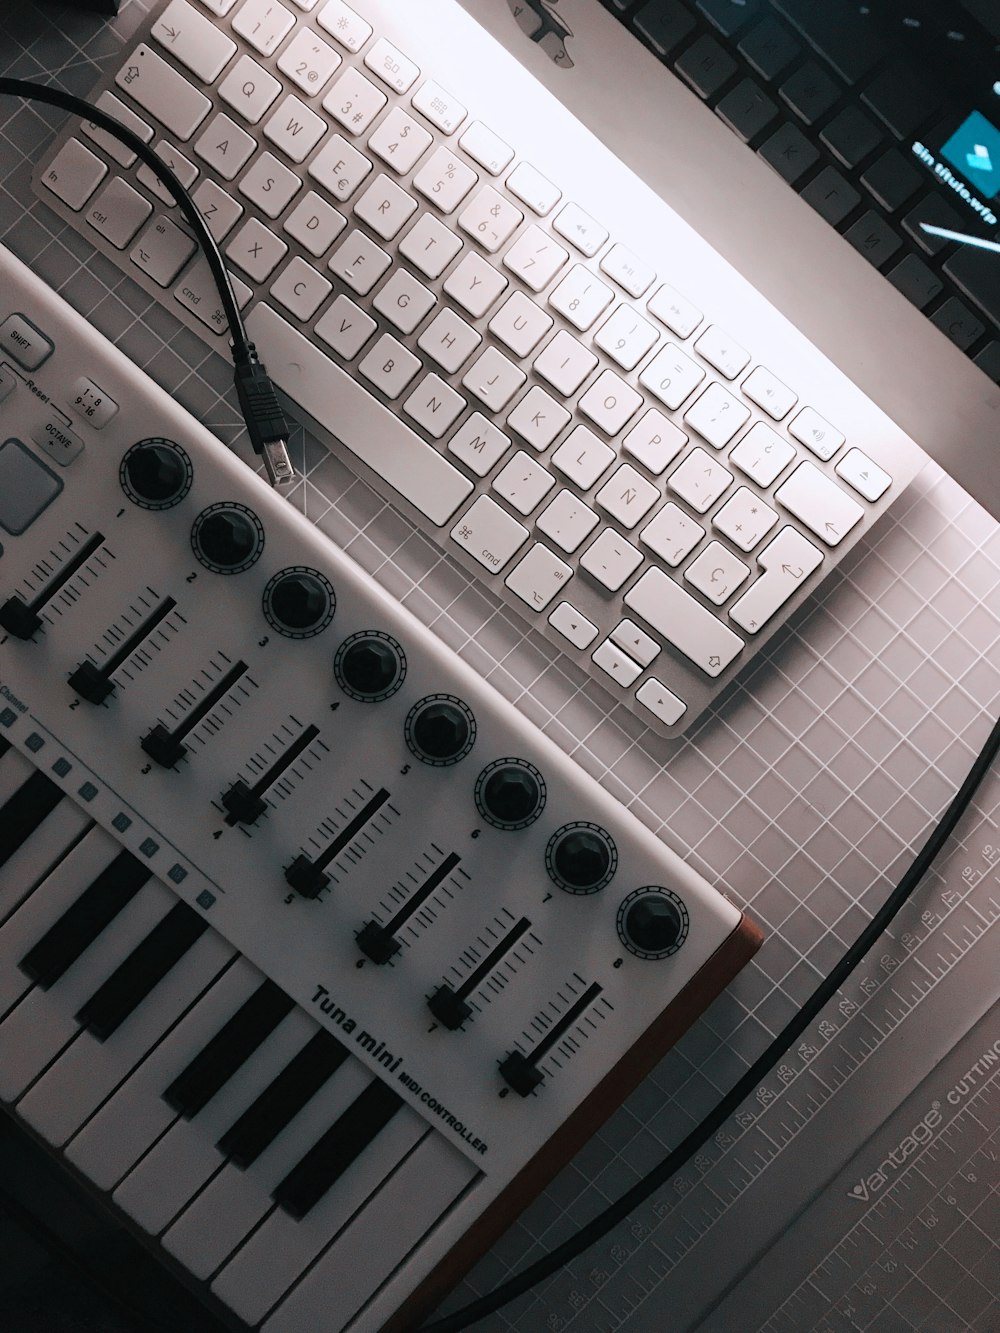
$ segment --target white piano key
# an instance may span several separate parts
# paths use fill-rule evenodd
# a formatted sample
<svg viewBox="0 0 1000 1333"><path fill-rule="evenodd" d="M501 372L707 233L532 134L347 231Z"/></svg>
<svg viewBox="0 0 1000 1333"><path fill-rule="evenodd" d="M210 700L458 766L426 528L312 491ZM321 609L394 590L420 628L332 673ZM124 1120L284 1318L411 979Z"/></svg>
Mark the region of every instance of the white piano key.
<svg viewBox="0 0 1000 1333"><path fill-rule="evenodd" d="M179 1118L114 1192L114 1201L147 1232L157 1235L202 1188L225 1161L215 1143L290 1060L307 1038L312 1025L304 1011L294 1009L250 1056L200 1112L189 1121Z"/></svg>
<svg viewBox="0 0 1000 1333"><path fill-rule="evenodd" d="M176 900L175 896L155 880L150 880L59 981L46 992L35 986L0 1025L0 1099L12 1101L18 1097L69 1041L81 1031L74 1015L131 951L169 910Z"/></svg>
<svg viewBox="0 0 1000 1333"><path fill-rule="evenodd" d="M102 1189L111 1190L177 1117L177 1113L162 1097L163 1092L259 985L263 975L244 958L239 958L223 974L72 1139L66 1150L66 1157Z"/></svg>
<svg viewBox="0 0 1000 1333"><path fill-rule="evenodd" d="M35 767L12 745L0 758L0 808L35 771Z"/></svg>
<svg viewBox="0 0 1000 1333"><path fill-rule="evenodd" d="M117 854L118 844L100 828L94 826L52 870L0 928L0 1017L33 985L32 979L19 969L18 963Z"/></svg>
<svg viewBox="0 0 1000 1333"><path fill-rule="evenodd" d="M45 819L34 834L11 856L0 870L0 920L52 868L87 828L91 822L83 810L64 798Z"/></svg>
<svg viewBox="0 0 1000 1333"><path fill-rule="evenodd" d="M301 1111L245 1171L228 1163L162 1236L162 1244L196 1276L207 1279L231 1256L275 1205L270 1194L370 1082L370 1075L356 1060L348 1059L305 1105Z"/></svg>
<svg viewBox="0 0 1000 1333"><path fill-rule="evenodd" d="M370 1148L357 1158L305 1217L297 1220L277 1207L223 1269L212 1284L212 1291L248 1323L255 1324L268 1312L354 1213L406 1157L423 1137L433 1133L419 1116L404 1104L372 1142ZM368 1244L378 1249L395 1232L397 1219L391 1211L383 1216L378 1237L371 1237ZM334 1309L347 1316L347 1305L338 1299ZM425 1181L417 1188L434 1192L434 1182Z"/></svg>
<svg viewBox="0 0 1000 1333"><path fill-rule="evenodd" d="M56 1060L19 1103L18 1113L51 1144L61 1147L105 1099L126 1074L142 1059L195 999L236 955L231 945L215 931L207 930L185 953L149 995L103 1043L87 1030Z"/></svg>
<svg viewBox="0 0 1000 1333"><path fill-rule="evenodd" d="M262 1325L262 1333L300 1333L304 1329L323 1328L328 1333L335 1333L346 1325L473 1180L477 1169L456 1149L432 1130L285 1300Z"/></svg>

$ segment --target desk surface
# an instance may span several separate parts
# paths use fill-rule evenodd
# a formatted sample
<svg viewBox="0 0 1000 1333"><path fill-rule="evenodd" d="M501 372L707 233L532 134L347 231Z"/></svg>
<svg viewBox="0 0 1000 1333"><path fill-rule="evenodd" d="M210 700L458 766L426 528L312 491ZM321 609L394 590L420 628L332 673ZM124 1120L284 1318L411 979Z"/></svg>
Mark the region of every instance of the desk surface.
<svg viewBox="0 0 1000 1333"><path fill-rule="evenodd" d="M756 959L470 1276L448 1308L485 1289L568 1234L658 1160L757 1056L876 910L960 782L1000 706L1000 527L933 463L701 725L680 741L659 740L445 557L315 441L297 430L291 448L301 479L291 500L647 823L764 926L768 939ZM829 1011L702 1154L666 1189L569 1270L493 1319L489 1329L661 1332L664 1327L801 1333L805 1330L1000 1330L998 1179L1000 1091L997 1000L996 923L1000 913L1000 774L993 772L945 858ZM31 196L30 167L61 118L44 108L0 105L0 238L226 441L240 433L226 366ZM148 0L132 0L115 22L23 1L0 14L0 70L85 93L105 63L118 59Z"/></svg>

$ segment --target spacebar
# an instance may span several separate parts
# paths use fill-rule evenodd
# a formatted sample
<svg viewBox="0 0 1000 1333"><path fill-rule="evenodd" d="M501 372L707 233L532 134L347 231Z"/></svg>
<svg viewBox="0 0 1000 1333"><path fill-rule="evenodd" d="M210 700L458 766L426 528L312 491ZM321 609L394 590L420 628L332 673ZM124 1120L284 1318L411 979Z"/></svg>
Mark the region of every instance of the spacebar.
<svg viewBox="0 0 1000 1333"><path fill-rule="evenodd" d="M443 526L474 487L471 482L315 346L266 305L258 304L246 320L248 331L270 375L283 392L437 526Z"/></svg>

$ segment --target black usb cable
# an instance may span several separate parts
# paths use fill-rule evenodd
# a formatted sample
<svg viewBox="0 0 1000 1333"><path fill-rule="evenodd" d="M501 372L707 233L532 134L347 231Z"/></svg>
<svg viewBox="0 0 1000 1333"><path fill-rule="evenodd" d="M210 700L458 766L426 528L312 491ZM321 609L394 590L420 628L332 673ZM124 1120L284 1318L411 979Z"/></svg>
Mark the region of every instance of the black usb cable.
<svg viewBox="0 0 1000 1333"><path fill-rule="evenodd" d="M142 139L107 113L62 90L28 81L0 77L0 94L16 95L30 101L39 101L89 120L118 139L154 171L170 192L202 248L217 288L232 340L236 390L253 450L261 458L272 486L281 487L291 482L295 475L287 450L289 427L272 383L248 335L230 278L217 243L190 194L173 172Z"/></svg>

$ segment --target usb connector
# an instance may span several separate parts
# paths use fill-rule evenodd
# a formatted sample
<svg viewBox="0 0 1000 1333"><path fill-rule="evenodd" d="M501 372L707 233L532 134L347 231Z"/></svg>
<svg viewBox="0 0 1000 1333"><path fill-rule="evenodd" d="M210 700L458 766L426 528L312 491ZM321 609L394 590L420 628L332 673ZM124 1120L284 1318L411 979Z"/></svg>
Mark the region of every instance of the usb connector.
<svg viewBox="0 0 1000 1333"><path fill-rule="evenodd" d="M236 365L235 385L254 452L261 457L271 485L277 488L290 484L295 474L287 449L289 427L271 380L252 346L250 358L241 358Z"/></svg>

